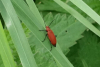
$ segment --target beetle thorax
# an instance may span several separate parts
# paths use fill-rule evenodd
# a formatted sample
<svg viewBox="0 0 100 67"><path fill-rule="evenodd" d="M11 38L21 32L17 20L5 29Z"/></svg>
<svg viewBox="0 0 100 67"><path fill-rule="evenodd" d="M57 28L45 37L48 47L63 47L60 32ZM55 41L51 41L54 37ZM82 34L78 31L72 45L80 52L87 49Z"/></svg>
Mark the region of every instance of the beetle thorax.
<svg viewBox="0 0 100 67"><path fill-rule="evenodd" d="M46 26L46 31L50 31L50 30L49 26Z"/></svg>

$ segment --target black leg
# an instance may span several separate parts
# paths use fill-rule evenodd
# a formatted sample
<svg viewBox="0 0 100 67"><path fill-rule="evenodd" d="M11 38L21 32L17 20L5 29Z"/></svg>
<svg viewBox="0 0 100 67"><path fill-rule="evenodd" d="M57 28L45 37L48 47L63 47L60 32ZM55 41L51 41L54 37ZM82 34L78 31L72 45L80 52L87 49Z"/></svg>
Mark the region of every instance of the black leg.
<svg viewBox="0 0 100 67"><path fill-rule="evenodd" d="M57 35L54 36L57 37Z"/></svg>
<svg viewBox="0 0 100 67"><path fill-rule="evenodd" d="M47 36L47 33L44 39L42 42L44 42ZM52 50L52 45L51 42L50 43L51 44L51 49L50 49L50 52ZM46 30L39 30L39 31L46 31ZM49 40L49 41L51 41Z"/></svg>
<svg viewBox="0 0 100 67"><path fill-rule="evenodd" d="M43 41L41 42L44 42L47 36L47 33Z"/></svg>
<svg viewBox="0 0 100 67"><path fill-rule="evenodd" d="M46 38L47 34L46 35L43 41L41 42L44 42ZM38 30L41 31L47 31L45 30Z"/></svg>
<svg viewBox="0 0 100 67"><path fill-rule="evenodd" d="M52 49L52 43L51 45L51 49L50 52Z"/></svg>
<svg viewBox="0 0 100 67"><path fill-rule="evenodd" d="M50 52L52 49L52 45L50 40L49 39L51 46Z"/></svg>

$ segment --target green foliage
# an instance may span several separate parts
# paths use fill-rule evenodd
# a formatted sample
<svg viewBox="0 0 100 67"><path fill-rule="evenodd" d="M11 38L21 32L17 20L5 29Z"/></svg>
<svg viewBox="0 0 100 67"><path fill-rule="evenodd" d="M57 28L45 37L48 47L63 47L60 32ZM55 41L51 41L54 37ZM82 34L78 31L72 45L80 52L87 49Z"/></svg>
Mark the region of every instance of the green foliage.
<svg viewBox="0 0 100 67"><path fill-rule="evenodd" d="M31 36L29 38L29 42L31 46L31 49L34 55L36 61L38 65L38 67L46 67L44 66L50 67L48 66L53 67L57 67L55 60L53 58L47 50L48 49L45 49L42 45L38 44L37 40L32 33ZM47 43L47 45L48 45L48 44Z"/></svg>
<svg viewBox="0 0 100 67"><path fill-rule="evenodd" d="M50 21L52 21L54 19L55 19L53 23L50 25L52 26L50 26L53 31L54 31L55 35L57 35L57 41L60 45L61 48L64 53L66 53L66 52L68 49L70 47L76 43L74 42L82 37L81 35L84 31L84 30L87 28L83 25L73 17L71 16L66 17L66 14L62 15L58 14L54 16L56 17L53 18L51 14L49 14L45 16L44 20L47 24L48 23L47 25L51 24L50 23ZM48 21L48 19L49 21L50 19L49 24ZM65 32L66 31L68 32ZM73 37L75 38L72 38Z"/></svg>
<svg viewBox="0 0 100 67"><path fill-rule="evenodd" d="M66 14L62 15L58 14L53 17L54 16L50 13L48 14L44 17L45 24L48 25L50 24L50 20L51 22L54 18L55 19L53 23L52 23L50 27L54 32L57 36L57 40L59 44L62 44L60 45L64 53L66 53L67 50L68 52L69 47L70 47L75 44L75 41L82 37L81 35L86 28L87 27L85 27L74 18L75 17L69 16L67 19ZM37 66L44 67L46 65L51 66L52 67L53 64L53 67L55 67L56 67L55 62L53 59L53 58L48 52L45 48L41 47L43 46L38 44L40 43L38 43L36 38L31 34L32 35L29 39L29 43L31 44L33 53L35 53L35 56L34 54L37 63L40 64ZM75 32L72 30L79 31L81 32ZM68 30L68 32L67 33L64 31ZM73 38L74 35L75 37L74 38L73 40L72 36ZM69 40L65 38L69 38L70 40ZM79 27L77 27L78 24ZM49 62L44 62L47 61ZM74 30L73 28L74 26ZM80 30L79 28L80 26ZM75 34L73 34L74 32ZM72 38L72 39L71 41L71 38ZM66 35L67 34L69 35ZM78 35L76 36L75 35ZM38 60L39 59L41 60Z"/></svg>
<svg viewBox="0 0 100 67"><path fill-rule="evenodd" d="M4 66L1 56L0 57L0 67L4 67Z"/></svg>
<svg viewBox="0 0 100 67"><path fill-rule="evenodd" d="M48 25L50 24L50 20L51 22L54 18L55 19L53 23L52 23L50 27L54 32L56 36L57 34L57 42L59 43L62 50L65 54L70 50L67 49L70 49L68 48L75 44L75 41L81 38L82 36L81 35L86 28L87 27L85 27L73 17L71 16L70 15L67 19L66 14L62 15L58 14L53 17L54 16L50 13L48 14L44 17L45 24ZM33 53L35 53L35 58L40 67L45 67L43 66L47 65L52 67L53 64L53 67L56 67L55 62L53 59L53 58L47 51L47 50L40 45L38 43L35 37L33 36L32 35L29 39L29 43L30 43L32 47ZM67 32L64 31L68 30L67 31ZM44 62L47 61L49 62ZM79 31L81 32L78 32ZM72 38L73 37L75 38ZM41 60L38 60L39 59Z"/></svg>
<svg viewBox="0 0 100 67"><path fill-rule="evenodd" d="M100 45L99 38L100 37L98 37L92 33L91 32L87 32L85 33L84 34L85 37L81 40L79 41L80 47L79 55L82 61L83 61L84 63L85 61L88 66L89 67L96 67L94 66L99 67L100 66L99 62L100 62L99 58L100 59L99 55L100 57L100 48L99 43ZM94 61L95 61L95 62L94 63Z"/></svg>
<svg viewBox="0 0 100 67"><path fill-rule="evenodd" d="M20 63L20 62L18 54L15 48L14 44L8 31L8 30L5 29L4 31L5 31L6 36L9 43L9 45L11 49L14 59L19 67Z"/></svg>
<svg viewBox="0 0 100 67"><path fill-rule="evenodd" d="M81 43L85 43L85 41L84 42L78 43L78 46L76 45L74 47L71 48L71 50L68 55L67 55L69 59L73 64L75 67L86 67L87 64L87 67L96 67L91 65L96 65L95 63L93 63L94 61L89 60L89 59L94 58L92 57L92 54L90 54L90 53L94 53L92 51L88 54L89 57L88 58L89 61L87 62L85 59L87 59L86 55L85 55L85 52L87 52L87 50L85 50L85 48L84 49L82 52L80 52L83 55L84 55L84 58L82 57L78 54L81 49L79 49L79 45L84 45L84 44ZM43 11L57 11L57 12L64 12L64 10L59 6L55 3L53 1L45 1L42 3L38 5L39 10L43 12ZM93 10L96 11L98 14L100 14L100 11L99 10L100 10L99 6L100 7L100 1L99 0L84 0L84 2L86 2ZM70 43L72 43L72 45L75 44L75 41L73 42L72 40L74 39L69 40L69 38L68 39L67 38L66 39L64 37L61 36L59 39L61 39L61 40L57 41L60 42L61 41L63 45L64 44L64 40L66 41L67 40L67 44L70 44L70 46L66 45L69 48L71 45ZM79 8L76 7L75 5L72 4L69 0L68 4L82 14L86 16L86 14L82 12ZM65 46L61 46L61 47L64 53L66 54L66 53L68 53L68 51L66 51L67 49L63 49L64 47L67 48ZM88 33L88 37L85 37L85 35L84 36L85 38L89 38L88 40L90 40L91 43L91 38L89 37L89 34L91 35L91 32L90 33ZM94 59L95 61L98 61L96 62L97 64L100 62L98 60L99 58L97 59L97 58ZM100 28L100 26L98 24L95 24L95 25L97 28ZM74 38L75 37L75 35L78 36L76 35L77 33L75 35L68 35L68 36L73 36L71 38ZM93 47L89 46L88 47L85 45L84 47L87 47L88 50L89 50L88 48L93 48ZM79 28L77 28L78 30L81 27L80 25L77 25L77 26L80 26ZM51 9L50 6L52 6L53 5L53 7ZM95 56L98 56L98 54L95 54ZM76 32L76 30L72 30ZM96 38L91 36L92 38ZM96 35L93 35L97 37ZM61 38L64 38L63 40ZM90 64L87 63L90 62ZM97 65L97 67L100 65ZM47 4L49 4L48 6ZM70 41L72 41L72 42L70 42ZM94 42L93 40L92 42ZM72 21L73 22L74 20ZM86 64L86 65L83 64ZM60 8L58 9L58 8ZM55 31L56 31L57 29ZM85 34L86 32L84 34ZM69 43L68 42L69 41ZM94 45L96 45L94 44ZM64 50L66 50L64 51ZM86 58L84 59L84 58ZM71 21L71 20L70 20ZM78 31L77 31L78 32ZM63 34L62 34L63 35ZM66 35L67 36L67 35ZM81 36L80 36L81 37ZM76 39L77 40L77 39ZM63 48L62 48L63 47ZM81 47L82 48L82 47ZM92 50L92 49L91 49ZM98 52L98 51L97 51ZM83 53L84 52L84 53ZM82 53L83 53L83 54ZM90 54L90 55L89 54ZM81 58L80 57L81 57Z"/></svg>
<svg viewBox="0 0 100 67"><path fill-rule="evenodd" d="M10 0L5 1L7 0L1 0L0 3L0 11L2 16L4 20L8 30L12 39L14 43L14 45L17 51L19 56L22 63L21 64L25 67L35 67L33 66L37 67L37 65L35 61L33 55L32 57L32 53L27 39L26 38L26 37L21 25L20 20L19 20L14 8ZM3 55L3 51L2 50L2 55ZM13 65L15 64L13 63L11 64ZM9 67L12 65L7 66ZM6 55L4 55L4 56L8 56ZM5 63L7 63L6 60ZM5 64L6 66L8 65L6 64ZM8 6L9 4L9 8ZM12 57L11 55L10 57ZM11 61L9 62L11 63ZM6 38L5 39L6 41Z"/></svg>
<svg viewBox="0 0 100 67"><path fill-rule="evenodd" d="M40 19L41 15L39 18L39 15L37 11L36 13L37 9L35 12L36 12L35 14L33 9L32 11L32 9L34 8L30 7L31 11L29 9L27 5L22 1L13 1L16 11L21 21L29 28L32 33L33 34L34 34L37 40L38 44L40 44L47 49L50 53L56 60L58 63L58 65L62 66L66 66L73 67L73 66L69 61L64 55L61 50L59 46L59 43L56 48L52 48L54 49L50 52L51 47L50 49L50 44L49 40L44 41L46 42L41 42L43 39L45 35L46 34L44 34L38 30L44 29L46 28L42 28L46 25L44 25L44 21L43 23L41 17ZM28 3L28 4L32 2L27 1ZM23 4L24 5L21 4L22 2ZM33 6L35 7L34 4ZM48 43L49 45L47 45ZM20 6L22 7L19 7Z"/></svg>
<svg viewBox="0 0 100 67"><path fill-rule="evenodd" d="M97 13L100 15L100 10L99 12L100 7L99 9L100 5L100 3L99 5L100 1L98 0L82 0L90 7ZM75 5L69 1L68 4L69 5L72 7L84 16L88 16L86 14Z"/></svg>
<svg viewBox="0 0 100 67"><path fill-rule="evenodd" d="M99 9L100 5L100 1L98 0L83 0L86 4L90 6L94 11L100 15L100 7Z"/></svg>
<svg viewBox="0 0 100 67"><path fill-rule="evenodd" d="M52 12L51 11L55 14L60 13L66 13L66 11L58 5L58 4L51 0L49 1L50 0L46 0L42 1L39 5L38 3L37 6L40 12L41 11L45 16L48 12ZM67 14L69 14L68 12Z"/></svg>
<svg viewBox="0 0 100 67"><path fill-rule="evenodd" d="M100 62L99 58L100 54L100 45L99 47L100 41L99 43L100 38L91 32L86 30L89 30L75 18L64 10L64 9L57 4L52 0L34 0L39 10L43 16L44 21L46 25L49 25L52 20L54 20L50 27L53 31L56 36L57 34L57 45L59 45L61 49L61 51L65 54L67 59L67 56L69 60L74 67L98 67L100 66L99 62ZM45 42L41 44L39 38L36 37L36 35L34 35L32 31L27 28L22 20L23 19L28 23L33 21L37 24L39 23L35 22L36 21L31 18L37 19L30 15L32 15L32 12L28 13L31 10L25 5L25 3L23 8L26 7L25 9L28 9L25 14L21 11L25 11L20 9L23 7L19 8L17 2L13 0L12 0L15 7L17 13L20 19L23 23L22 24L23 30L24 28L24 33L25 33L33 54L33 55L38 66L39 67L62 67L59 64L57 58L56 60L54 55L52 55L52 50L51 52L43 46L45 45L50 47L50 43L47 37ZM9 34L8 30L5 29L5 33L11 49L12 51L13 56L16 63L18 67L22 67L22 62L21 64L20 59L16 50L13 42ZM89 6L100 15L100 1L98 0L82 0ZM82 11L73 4L68 0L61 0L76 10L84 16L89 18L86 19L88 20L92 23L93 23L95 27L97 27L100 31L100 26L97 24ZM40 32L38 31L42 39L44 39L44 36L42 36L44 33L45 36L46 32ZM4 67L1 57L0 58L0 67ZM37 28L35 24L33 27L34 27L33 31L34 31L38 30L38 26ZM54 47L51 49L55 49L58 47ZM28 20L26 21L26 16ZM41 23L40 26L42 27ZM61 52L59 51L58 51L59 53ZM65 66L67 64L66 62ZM29 14L28 16L27 13ZM17 3L17 7L16 5ZM19 11L19 15L18 13ZM47 44L44 44L45 43Z"/></svg>
<svg viewBox="0 0 100 67"><path fill-rule="evenodd" d="M75 46L70 49L72 49L67 56L68 58L69 56L69 58L75 67L84 67L86 63L87 67L99 67L100 66L99 62L100 62L99 58L100 59L99 55L100 57L100 45L99 47L100 41L99 43L100 38L96 36L96 35L89 31L86 31L83 35L84 37L80 40L78 42Z"/></svg>
<svg viewBox="0 0 100 67"><path fill-rule="evenodd" d="M87 27L85 27L73 17L72 16L66 17L66 14L62 15L58 14L53 17L52 13L50 13L48 14L44 17L45 23L47 25L49 25L51 20L55 19L53 23L52 23L50 27L51 27L51 28L57 36L57 40L59 44L61 44L60 46L63 52L66 54L66 52L70 51L68 50L69 48L70 47L76 43L74 42L82 37L81 35L86 28ZM23 24L22 24L24 31L28 39L29 43L31 47L31 49L35 57L36 61L38 65L38 67L45 67L46 64L46 66L57 67L57 65L55 61L51 55L43 46L39 44L37 40L27 27ZM7 38L7 39L12 50L13 55L16 62L18 66L22 65L19 63L21 63L19 59L18 55L15 48L10 36L7 30L5 30L5 31ZM76 32L76 31L80 31L81 32ZM74 38L74 39L72 38L73 36ZM78 25L79 27L77 27ZM74 30L73 28L74 26ZM78 28L80 27L80 29ZM68 32L65 32L66 31ZM78 36L75 36L76 35ZM66 39L67 38L69 39Z"/></svg>
<svg viewBox="0 0 100 67"><path fill-rule="evenodd" d="M66 11L53 1L52 0L48 1L50 0L44 0L42 1L40 2L42 3L37 4L38 9L43 12L44 12L44 14L48 12L49 10L49 12L52 11L53 11L54 14L59 12L63 13L67 13L68 14ZM100 10L99 12L100 8L99 9L100 5L100 1L98 0L83 0L86 4L90 6L95 12L96 10L96 14L97 12L100 16ZM87 15L73 4L69 1L66 1L66 3L72 7L80 13L85 16L87 16Z"/></svg>
<svg viewBox="0 0 100 67"><path fill-rule="evenodd" d="M4 29L6 36L10 46L14 59L18 66L18 67L22 67L18 54L15 48L14 44L8 31L9 30ZM23 28L27 38L29 37L29 33L30 33L29 29L22 23ZM2 61L0 61L0 65L2 65L2 66L0 66L1 67L4 65L2 63ZM1 58L0 57L0 59L1 59Z"/></svg>

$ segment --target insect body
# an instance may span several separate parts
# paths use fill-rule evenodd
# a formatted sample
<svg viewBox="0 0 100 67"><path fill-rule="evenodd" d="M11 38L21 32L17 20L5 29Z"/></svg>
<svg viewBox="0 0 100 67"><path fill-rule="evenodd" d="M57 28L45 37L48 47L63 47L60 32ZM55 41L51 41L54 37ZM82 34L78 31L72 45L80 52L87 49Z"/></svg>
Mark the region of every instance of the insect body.
<svg viewBox="0 0 100 67"><path fill-rule="evenodd" d="M46 29L48 37L51 43L55 48L56 46L56 38L53 32L49 27L50 26L46 26Z"/></svg>
<svg viewBox="0 0 100 67"><path fill-rule="evenodd" d="M47 33L43 41L41 42L44 42L46 38L47 35L51 44L53 44L51 45L51 49L50 52L52 50L52 45L54 46L55 48L56 46L56 37L53 32L50 28L49 26L51 25L47 26L46 25L46 30L39 30L42 31L46 31ZM51 24L53 21L50 23Z"/></svg>

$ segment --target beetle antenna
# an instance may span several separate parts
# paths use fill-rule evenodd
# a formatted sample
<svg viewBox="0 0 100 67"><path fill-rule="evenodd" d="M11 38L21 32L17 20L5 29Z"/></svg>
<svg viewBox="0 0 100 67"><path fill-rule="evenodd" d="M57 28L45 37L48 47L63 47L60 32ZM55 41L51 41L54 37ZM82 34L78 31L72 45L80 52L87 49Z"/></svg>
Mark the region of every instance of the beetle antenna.
<svg viewBox="0 0 100 67"><path fill-rule="evenodd" d="M52 20L52 21L49 26L51 25L51 23L56 19Z"/></svg>

